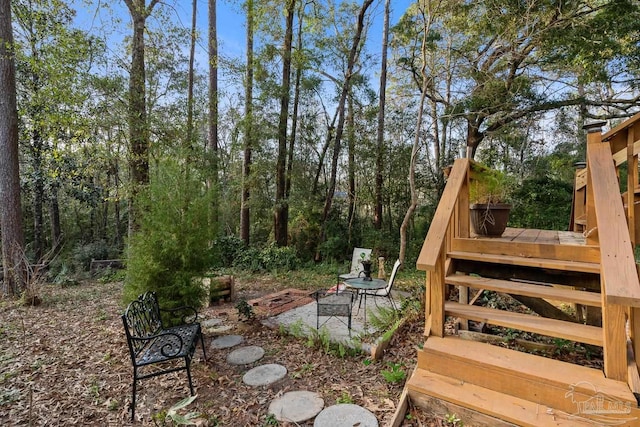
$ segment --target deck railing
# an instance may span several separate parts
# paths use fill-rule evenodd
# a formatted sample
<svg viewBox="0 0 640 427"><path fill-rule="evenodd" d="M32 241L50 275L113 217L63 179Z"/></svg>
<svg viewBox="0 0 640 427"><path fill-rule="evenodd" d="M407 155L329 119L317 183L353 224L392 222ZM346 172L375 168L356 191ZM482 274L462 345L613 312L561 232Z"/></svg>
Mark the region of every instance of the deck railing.
<svg viewBox="0 0 640 427"><path fill-rule="evenodd" d="M425 334L429 335L444 336L444 315L446 260L446 254L454 237L469 237L469 193L468 188L470 165L470 159L464 158L455 161L448 177L447 182L417 261L417 269L427 271L427 280L425 308L425 317L426 321Z"/></svg>
<svg viewBox="0 0 640 427"><path fill-rule="evenodd" d="M635 221L634 196L637 178L637 156L634 152L635 140L624 136L625 142L629 141L629 156L623 158L633 165L630 169L627 177L620 177L620 152L614 143L607 144L598 127L590 129L587 139L586 195L583 206L574 207L574 212L583 211L586 219L585 232L588 244L596 244L600 246L601 258L601 271L600 275L603 306L604 370L608 378L632 382L631 372L636 378L640 352L640 312L640 284L634 253ZM629 189L626 198L629 208L625 209L620 192L620 179L626 179ZM631 371L627 355L628 343L634 350L636 365ZM617 129L615 133L607 133L606 137L611 138L624 129Z"/></svg>
<svg viewBox="0 0 640 427"><path fill-rule="evenodd" d="M627 380L627 346L626 321L631 307L640 307L640 286L636 269L634 256L622 200L619 194L618 182L608 145L600 142L600 132L589 134L588 155L587 228L595 222L596 230L588 229L587 242L594 239L600 245L601 257L601 290L603 297L603 324L605 364L604 369L607 377L620 380ZM593 209L590 202L591 195L593 199ZM595 215L595 221L591 220Z"/></svg>

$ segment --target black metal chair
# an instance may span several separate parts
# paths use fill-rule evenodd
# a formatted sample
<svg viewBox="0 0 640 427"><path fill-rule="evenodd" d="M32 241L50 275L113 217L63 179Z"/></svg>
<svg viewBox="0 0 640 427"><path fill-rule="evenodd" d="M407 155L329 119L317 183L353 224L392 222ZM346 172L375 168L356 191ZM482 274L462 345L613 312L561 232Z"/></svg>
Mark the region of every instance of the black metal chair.
<svg viewBox="0 0 640 427"><path fill-rule="evenodd" d="M199 339L202 346L205 362L206 354L201 327L197 320L197 311L189 306L170 310L160 310L155 292L147 292L129 304L122 317L133 367L133 379L131 408L132 412L132 420L134 420L136 400L136 385L139 380L186 369L191 396L194 392L190 369L190 364ZM164 327L160 312L183 313L182 320L183 324L171 327ZM152 364L167 365L164 369L155 370L141 375L139 369ZM176 365L168 362L181 359L184 361L184 365Z"/></svg>
<svg viewBox="0 0 640 427"><path fill-rule="evenodd" d="M320 330L320 316L328 318L321 324L323 325L332 317L347 317L347 324L342 319L338 319L348 327L349 335L351 337L351 320L353 305L355 298L355 294L350 291L343 291L335 292L323 290L319 290L313 294L317 304L317 329Z"/></svg>

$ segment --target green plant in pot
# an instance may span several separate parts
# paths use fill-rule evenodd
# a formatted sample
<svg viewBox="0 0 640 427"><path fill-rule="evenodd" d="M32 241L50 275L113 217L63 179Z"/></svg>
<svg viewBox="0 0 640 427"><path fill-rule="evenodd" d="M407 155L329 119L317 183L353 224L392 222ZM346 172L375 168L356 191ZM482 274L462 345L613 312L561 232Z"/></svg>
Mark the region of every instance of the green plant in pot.
<svg viewBox="0 0 640 427"><path fill-rule="evenodd" d="M511 180L503 173L499 171L490 169L479 164L473 164L472 169L472 175L470 185L470 217L473 230L477 235L493 237L497 237L501 236L506 227L512 206L509 202L509 197L512 186Z"/></svg>
<svg viewBox="0 0 640 427"><path fill-rule="evenodd" d="M367 256L363 251L360 255L360 263L362 264L363 268L364 280L367 281L371 281L372 262L369 256Z"/></svg>

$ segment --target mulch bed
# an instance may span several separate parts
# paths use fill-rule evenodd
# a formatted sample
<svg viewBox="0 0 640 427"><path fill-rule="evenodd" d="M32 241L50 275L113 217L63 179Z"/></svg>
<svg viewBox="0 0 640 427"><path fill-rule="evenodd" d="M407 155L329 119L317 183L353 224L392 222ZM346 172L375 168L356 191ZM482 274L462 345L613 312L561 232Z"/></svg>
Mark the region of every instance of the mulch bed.
<svg viewBox="0 0 640 427"><path fill-rule="evenodd" d="M131 397L132 369L120 316L122 284L92 282L69 288L46 286L41 290L42 304L35 307L18 306L14 301L0 301L0 335L3 349L0 353L0 425L67 426L132 426L128 409ZM327 406L340 402L362 405L374 413L382 426L391 420L404 383L388 383L380 373L397 363L410 376L416 361L416 348L423 339L424 320L409 321L394 338L382 362L370 362L365 355L341 356L308 346L306 340L283 335L256 322L248 324L237 320L237 312L230 303L205 309L201 313L204 318L212 318L215 312L225 312L233 327L228 333L244 335L247 345L257 345L265 348L265 357L254 365L237 366L226 363L226 355L234 349L220 350L207 349L208 361L204 362L199 347L191 370L198 397L187 409L201 413L201 425L248 426L273 425L267 413L270 402L283 393L294 390L307 390L321 393ZM163 425L161 421L153 421L155 416L189 395L186 373L179 372L142 381L139 386L135 425ZM242 375L253 366L278 362L288 369L287 377L271 386L254 388L242 384ZM443 426L442 420L428 418L415 411L404 426ZM243 284L237 283L240 298L243 294ZM247 296L256 290L247 286ZM214 336L205 336L207 345Z"/></svg>

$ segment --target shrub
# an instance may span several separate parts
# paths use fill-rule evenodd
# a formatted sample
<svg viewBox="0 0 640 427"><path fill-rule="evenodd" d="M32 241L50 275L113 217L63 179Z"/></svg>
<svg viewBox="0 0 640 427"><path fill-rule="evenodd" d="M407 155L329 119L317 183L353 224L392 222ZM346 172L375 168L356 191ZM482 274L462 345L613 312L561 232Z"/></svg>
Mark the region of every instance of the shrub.
<svg viewBox="0 0 640 427"><path fill-rule="evenodd" d="M209 195L195 172L191 173L188 179L182 174L178 165L166 159L160 166L159 172L139 202L138 212L145 212L141 217L140 229L129 242L129 248L124 297L126 302L133 300L140 294L149 291L156 291L161 307L172 308L187 305L199 308L203 302L204 290L201 282L194 279L208 270L211 264L209 213L211 203Z"/></svg>
<svg viewBox="0 0 640 427"><path fill-rule="evenodd" d="M573 191L571 184L548 177L541 177L525 180L513 194L514 206L510 216L510 225L514 227L565 230L570 220Z"/></svg>
<svg viewBox="0 0 640 427"><path fill-rule="evenodd" d="M293 247L277 247L274 243L261 250L254 248L248 248L243 251L238 253L236 258L233 263L234 267L248 271L256 272L283 270L293 270L298 269L300 262Z"/></svg>
<svg viewBox="0 0 640 427"><path fill-rule="evenodd" d="M76 271L89 271L91 262L93 259L97 260L108 259L117 252L103 240L98 240L98 241L85 244L80 244L73 249L72 257L73 259L73 265Z"/></svg>
<svg viewBox="0 0 640 427"><path fill-rule="evenodd" d="M213 244L212 249L212 254L214 261L216 267L232 267L235 259L245 250L244 242L239 238L235 236L224 236L216 239Z"/></svg>

